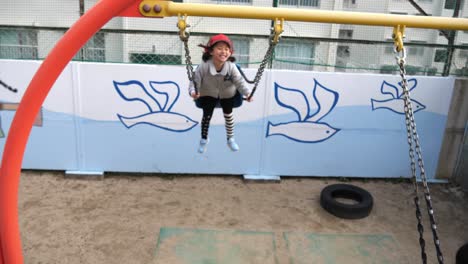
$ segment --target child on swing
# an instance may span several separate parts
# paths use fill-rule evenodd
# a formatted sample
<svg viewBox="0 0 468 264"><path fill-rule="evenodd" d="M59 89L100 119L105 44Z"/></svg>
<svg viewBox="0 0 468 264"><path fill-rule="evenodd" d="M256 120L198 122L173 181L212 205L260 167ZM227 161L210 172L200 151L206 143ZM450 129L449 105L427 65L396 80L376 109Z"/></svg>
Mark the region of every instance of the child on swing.
<svg viewBox="0 0 468 264"><path fill-rule="evenodd" d="M190 82L189 89L189 93L191 97L198 100L203 110L203 116L201 122L201 139L199 144L198 153L205 153L209 141L208 134L209 125L213 114L215 106L219 102L222 108L225 120L225 125L227 137L227 145L233 151L238 151L239 147L234 138L234 129L233 106L236 93L238 91L245 97L249 97L250 91L239 71L234 63L235 59L232 55L234 50L232 41L226 36L221 33L210 38L206 45L198 45L204 49L202 57L203 62L197 67L194 77L194 81L198 89L198 94L195 89L193 82ZM246 101L251 101L251 98Z"/></svg>

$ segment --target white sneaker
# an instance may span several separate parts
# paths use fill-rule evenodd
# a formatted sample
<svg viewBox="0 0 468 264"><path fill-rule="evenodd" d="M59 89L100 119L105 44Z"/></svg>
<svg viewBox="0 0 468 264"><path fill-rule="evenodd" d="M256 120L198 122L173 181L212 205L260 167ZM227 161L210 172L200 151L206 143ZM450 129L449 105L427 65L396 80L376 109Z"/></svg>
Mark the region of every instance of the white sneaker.
<svg viewBox="0 0 468 264"><path fill-rule="evenodd" d="M227 142L228 145L231 150L234 151L234 152L239 150L239 147L237 143L236 143L234 138L229 138Z"/></svg>
<svg viewBox="0 0 468 264"><path fill-rule="evenodd" d="M207 144L209 143L209 139L203 139L203 137L200 141L198 151L199 153L203 153L205 152L207 148Z"/></svg>

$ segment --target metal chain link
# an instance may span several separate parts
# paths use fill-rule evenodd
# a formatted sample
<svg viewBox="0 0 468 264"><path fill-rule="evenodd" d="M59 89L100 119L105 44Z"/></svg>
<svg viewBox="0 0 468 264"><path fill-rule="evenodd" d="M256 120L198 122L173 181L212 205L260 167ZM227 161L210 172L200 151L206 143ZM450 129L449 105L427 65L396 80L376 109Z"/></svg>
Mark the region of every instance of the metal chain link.
<svg viewBox="0 0 468 264"><path fill-rule="evenodd" d="M270 36L270 40L268 49L260 65L253 82L254 82L254 86L248 98L248 100L253 96L261 79L263 73L267 64L271 59L273 55L274 50L277 43L273 40L275 31L273 29L272 32Z"/></svg>
<svg viewBox="0 0 468 264"><path fill-rule="evenodd" d="M188 45L189 33L186 32L186 37L180 37L184 44L185 55L185 59L187 74L189 81L193 82L195 93L198 93L198 88L196 83L194 79L195 74L193 69L193 65L191 60L190 51Z"/></svg>
<svg viewBox="0 0 468 264"><path fill-rule="evenodd" d="M406 52L404 46L400 55L396 56L397 64L398 64L402 81L401 85L403 89L404 97L404 107L409 149L409 153L411 165L412 180L415 190L415 196L414 201L416 208L416 217L418 221L419 242L420 242L422 260L424 264L427 264L427 256L425 252L425 241L423 237L424 229L422 223L422 218L419 199L417 179L416 176L416 165L414 151L416 152L419 170L420 170L420 176L424 189L424 195L432 231L434 243L436 250L438 262L440 264L444 264L444 259L440 248L440 244L431 198L424 167L421 148L414 118L414 113L412 108L406 75L405 65L406 63ZM415 145L413 148L413 141Z"/></svg>

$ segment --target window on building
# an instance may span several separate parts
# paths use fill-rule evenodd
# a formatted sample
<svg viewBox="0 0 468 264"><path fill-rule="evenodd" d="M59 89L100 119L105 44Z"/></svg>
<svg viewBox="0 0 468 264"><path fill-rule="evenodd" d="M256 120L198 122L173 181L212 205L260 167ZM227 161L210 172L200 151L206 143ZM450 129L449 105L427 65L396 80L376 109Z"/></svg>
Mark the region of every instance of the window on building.
<svg viewBox="0 0 468 264"><path fill-rule="evenodd" d="M384 53L387 54L391 54L395 53L395 51L394 40L392 39L388 39L385 41L393 43L391 44L386 44L384 47Z"/></svg>
<svg viewBox="0 0 468 264"><path fill-rule="evenodd" d="M445 0L445 3L444 8L447 9L455 9L456 1L458 0Z"/></svg>
<svg viewBox="0 0 468 264"><path fill-rule="evenodd" d="M385 49L385 54L392 54L396 51L394 51L394 46L386 46Z"/></svg>
<svg viewBox="0 0 468 264"><path fill-rule="evenodd" d="M339 32L339 38L342 39L352 39L353 34L353 30L345 29L340 29Z"/></svg>
<svg viewBox="0 0 468 264"><path fill-rule="evenodd" d="M236 63L240 65L242 67L247 67L249 62L249 55L250 43L249 39L241 38L230 38L232 39L235 50L234 56L236 59Z"/></svg>
<svg viewBox="0 0 468 264"><path fill-rule="evenodd" d="M20 30L4 29L0 29L0 58L17 59L38 59L38 48L37 31L33 30Z"/></svg>
<svg viewBox="0 0 468 264"><path fill-rule="evenodd" d="M424 50L425 50L424 46L408 46L408 53L409 55L422 56L424 55ZM413 41L410 43L419 43L423 44L427 42L421 41Z"/></svg>
<svg viewBox="0 0 468 264"><path fill-rule="evenodd" d="M211 0L214 2L220 4L251 4L252 2L252 0Z"/></svg>
<svg viewBox="0 0 468 264"><path fill-rule="evenodd" d="M447 50L443 49L438 49L435 51L434 62L445 62L447 58Z"/></svg>
<svg viewBox="0 0 468 264"><path fill-rule="evenodd" d="M315 43L309 41L289 40L284 39L283 41L279 43L275 49L275 59L274 68L286 69L301 70L312 70L314 61L315 51Z"/></svg>
<svg viewBox="0 0 468 264"><path fill-rule="evenodd" d="M320 3L320 0L279 0L279 4L284 6L288 6L305 7L319 7Z"/></svg>
<svg viewBox="0 0 468 264"><path fill-rule="evenodd" d="M336 67L335 71L345 71L347 65L349 61L350 55L350 47L348 46L341 46L341 45L337 47Z"/></svg>
<svg viewBox="0 0 468 264"><path fill-rule="evenodd" d="M462 46L467 47L466 49L459 49L459 56L460 58L464 58L468 59L468 50L468 45L464 45Z"/></svg>
<svg viewBox="0 0 468 264"><path fill-rule="evenodd" d="M350 47L348 46L338 46L337 49L337 57L342 58L349 58L350 56Z"/></svg>
<svg viewBox="0 0 468 264"><path fill-rule="evenodd" d="M75 56L74 59L77 60L84 61L101 62L105 62L105 34L101 32L98 32L85 44Z"/></svg>
<svg viewBox="0 0 468 264"><path fill-rule="evenodd" d="M182 64L182 60L180 55L157 54L149 53L130 53L130 62L132 63L143 64L158 64L173 65L177 65Z"/></svg>
<svg viewBox="0 0 468 264"><path fill-rule="evenodd" d="M346 8L351 8L355 7L356 3L356 0L343 0L343 7Z"/></svg>

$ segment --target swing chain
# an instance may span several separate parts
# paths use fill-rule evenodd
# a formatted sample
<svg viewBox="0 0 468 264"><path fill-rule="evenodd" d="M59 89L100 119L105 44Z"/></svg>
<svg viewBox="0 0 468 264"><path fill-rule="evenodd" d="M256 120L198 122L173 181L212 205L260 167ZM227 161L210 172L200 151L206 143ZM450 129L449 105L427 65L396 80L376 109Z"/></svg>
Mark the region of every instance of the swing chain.
<svg viewBox="0 0 468 264"><path fill-rule="evenodd" d="M404 47L400 47L400 52L396 47L395 52L398 54L396 58L402 80L401 85L403 89L404 97L404 106L406 126L409 148L409 153L411 165L412 180L415 190L414 203L416 207L416 216L418 223L419 241L421 249L422 263L427 264L427 256L425 252L425 241L423 237L424 229L422 223L422 218L419 199L416 172L415 152L416 152L418 165L420 172L420 176L424 189L424 195L432 231L433 238L439 264L444 264L444 259L440 247L440 241L438 236L437 229L429 188L427 182L419 139L414 118L414 114L410 98L410 92L408 88L405 65L406 63L406 52ZM415 146L413 148L413 141Z"/></svg>
<svg viewBox="0 0 468 264"><path fill-rule="evenodd" d="M195 91L195 93L198 93L198 90L197 85L194 79L195 74L194 71L191 59L190 52L188 45L188 40L189 36L187 32L186 34L187 34L185 38L180 37L184 44L185 56L186 68L189 81L190 81L193 83Z"/></svg>
<svg viewBox="0 0 468 264"><path fill-rule="evenodd" d="M280 35L283 31L283 27L284 19L275 19L275 26L272 28L270 36L269 47L266 53L264 58L261 63L255 77L253 81L254 85L252 91L247 99L249 101L254 94L256 90L265 69L267 63L271 60L275 47L279 40ZM194 79L195 75L188 45L189 35L185 30L189 26L186 22L187 15L182 16L178 15L178 22L179 34L181 41L184 43L185 59L188 79L194 84L195 93L198 93L197 85Z"/></svg>
<svg viewBox="0 0 468 264"><path fill-rule="evenodd" d="M276 45L277 44L272 41L270 41L270 44L266 54L260 65L256 75L253 81L254 83L254 88L253 86L252 91L250 94L248 98L248 100L253 96L257 88L258 84L259 84L264 71L267 64L271 59L273 54L274 49Z"/></svg>
<svg viewBox="0 0 468 264"><path fill-rule="evenodd" d="M278 20L280 19L275 19L275 26L271 29L271 33L269 37L269 46L267 51L261 63L260 64L259 68L253 81L254 82L254 86L247 100L250 100L254 94L260 81L266 66L268 62L270 62L272 58L276 44L278 43L280 36L280 35L283 31L283 27L284 19Z"/></svg>
<svg viewBox="0 0 468 264"><path fill-rule="evenodd" d="M193 83L194 87L195 93L198 93L198 90L197 85L194 79L195 74L194 71L189 49L188 42L190 34L186 32L186 28L191 26L187 23L186 18L187 20L187 15L184 15L178 14L178 21L177 26L179 29L179 36L181 40L184 44L185 58L186 67L188 79Z"/></svg>

